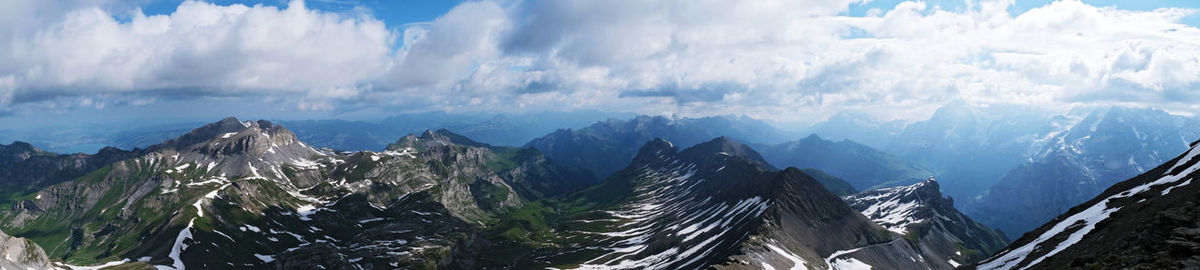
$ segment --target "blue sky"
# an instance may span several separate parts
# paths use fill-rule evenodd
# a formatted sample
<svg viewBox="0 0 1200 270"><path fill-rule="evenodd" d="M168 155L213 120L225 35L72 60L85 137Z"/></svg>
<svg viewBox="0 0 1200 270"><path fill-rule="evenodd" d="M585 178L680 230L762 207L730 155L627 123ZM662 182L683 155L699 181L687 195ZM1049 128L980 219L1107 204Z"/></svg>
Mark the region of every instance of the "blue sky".
<svg viewBox="0 0 1200 270"><path fill-rule="evenodd" d="M374 16L383 21L392 27L400 27L406 24L432 21L464 1L450 0L355 0L329 0L308 1L308 5L312 8L336 12L344 12L353 10L360 7L370 10ZM148 2L140 6L145 14L171 14L183 1L178 0L160 1ZM221 5L238 4L250 6L261 4L279 7L287 7L287 1L237 1L217 0L209 2Z"/></svg>
<svg viewBox="0 0 1200 270"><path fill-rule="evenodd" d="M857 111L886 120L913 120L928 116L938 105L960 100L975 103L1010 103L1053 108L1111 105L1155 107L1190 116L1200 111L1200 56L1199 1L928 1L924 2L836 0L693 1L364 1L342 0L310 1L55 1L17 0L0 15L0 63L0 129L203 120L232 115L248 119L380 119L396 113L432 111L478 114L587 110L692 116L735 114L798 125L819 121L839 111Z"/></svg>

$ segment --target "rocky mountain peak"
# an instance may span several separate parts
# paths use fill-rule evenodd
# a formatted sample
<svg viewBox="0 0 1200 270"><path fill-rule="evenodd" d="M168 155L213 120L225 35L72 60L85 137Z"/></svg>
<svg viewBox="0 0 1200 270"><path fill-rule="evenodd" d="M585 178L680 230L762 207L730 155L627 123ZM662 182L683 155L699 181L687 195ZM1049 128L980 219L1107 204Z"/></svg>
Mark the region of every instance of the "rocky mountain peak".
<svg viewBox="0 0 1200 270"><path fill-rule="evenodd" d="M766 168L773 169L762 157L759 153L749 147L726 136L721 136L710 141L698 144L683 151L680 155L691 156L714 155L731 156L743 158L756 165Z"/></svg>
<svg viewBox="0 0 1200 270"><path fill-rule="evenodd" d="M9 164L22 161L36 155L49 154L28 143L19 141L15 141L9 145L4 145L0 144L0 164Z"/></svg>
<svg viewBox="0 0 1200 270"><path fill-rule="evenodd" d="M159 145L151 146L149 150L154 151L165 149L172 149L179 152L194 151L212 155L227 155L244 154L259 155L280 150L277 148L303 148L294 150L302 151L312 149L298 140L295 134L282 126L265 120L251 121L240 121L233 117L228 117L219 121L205 125L177 138L169 140Z"/></svg>
<svg viewBox="0 0 1200 270"><path fill-rule="evenodd" d="M419 135L410 134L400 139L386 148L389 150L398 150L410 147L416 149L425 149L435 147L453 145L459 145L473 147L491 147L488 144L477 142L468 138L445 129L440 129L436 130L426 130Z"/></svg>
<svg viewBox="0 0 1200 270"><path fill-rule="evenodd" d="M638 150L638 154L634 158L635 162L640 161L644 161L661 160L665 157L674 156L678 151L674 144L667 140L662 138L656 138L646 143Z"/></svg>

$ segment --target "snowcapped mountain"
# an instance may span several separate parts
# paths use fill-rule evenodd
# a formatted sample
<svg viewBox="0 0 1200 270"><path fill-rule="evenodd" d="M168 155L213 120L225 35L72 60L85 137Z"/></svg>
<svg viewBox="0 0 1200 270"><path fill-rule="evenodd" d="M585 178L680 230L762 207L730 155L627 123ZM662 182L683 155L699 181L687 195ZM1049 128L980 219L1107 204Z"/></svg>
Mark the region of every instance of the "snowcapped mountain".
<svg viewBox="0 0 1200 270"><path fill-rule="evenodd" d="M50 258L73 264L124 263L132 267L183 268L382 268L427 267L476 268L487 241L482 239L483 225L496 221L504 212L534 200L574 191L594 182L588 173L549 162L535 150L488 146L442 130L405 137L382 152L353 152L335 153L310 147L285 128L266 121L244 122L228 118L146 149L135 157L110 163L79 177L30 192L15 192L8 207L0 208L0 229L13 235L28 238L45 249Z"/></svg>
<svg viewBox="0 0 1200 270"><path fill-rule="evenodd" d="M558 231L563 237L558 248L536 252L531 256L549 262L549 267L576 269L696 269L710 267L720 269L784 269L876 267L882 269L949 268L948 264L927 261L909 242L873 223L798 169L770 170L754 151L727 138L723 137L680 151L668 141L657 139L643 146L631 164L601 184L573 196L563 208L575 210L567 214Z"/></svg>
<svg viewBox="0 0 1200 270"><path fill-rule="evenodd" d="M1194 124L1194 119L1172 115L1160 110L1111 107L1077 111L1055 119L1056 131L1044 135L1031 145L1029 161L1010 170L1004 177L977 200L969 201L965 209L982 222L998 228L1013 237L1028 231L1062 213L1071 207L1091 198L1117 182L1138 175L1171 158L1170 154L1185 150L1189 139L1200 136L1200 128L1186 128L1190 124Z"/></svg>
<svg viewBox="0 0 1200 270"><path fill-rule="evenodd" d="M978 269L1024 269L1028 268L1049 269L1084 268L1109 269L1192 269L1200 267L1200 210L1196 199L1200 194L1200 187L1191 183L1200 175L1200 149L1192 142L1191 149L1174 159L1131 179L1115 184L1097 196L1073 208L1049 222L1026 234L998 254L978 265Z"/></svg>
<svg viewBox="0 0 1200 270"><path fill-rule="evenodd" d="M942 197L938 182L931 178L926 181L907 186L886 188L866 191L845 197L850 206L883 227L916 242L917 246L926 258L936 258L954 267L975 262L983 259L1004 247L1009 242L1002 234L975 221L955 209L952 199Z"/></svg>

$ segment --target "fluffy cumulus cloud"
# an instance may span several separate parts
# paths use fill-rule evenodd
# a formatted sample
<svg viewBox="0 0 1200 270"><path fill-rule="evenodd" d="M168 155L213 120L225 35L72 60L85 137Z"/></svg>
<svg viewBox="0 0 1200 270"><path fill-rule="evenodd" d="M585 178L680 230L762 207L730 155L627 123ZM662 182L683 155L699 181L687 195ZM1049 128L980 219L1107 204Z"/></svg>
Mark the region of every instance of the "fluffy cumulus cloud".
<svg viewBox="0 0 1200 270"><path fill-rule="evenodd" d="M123 21L99 6L64 11L62 18L34 31L9 30L16 33L6 62L0 65L9 80L16 80L7 103L37 101L54 97L128 93L169 96L240 96L284 93L317 98L349 98L357 95L357 89L370 87L368 80L387 68L393 35L382 22L368 17L353 18L307 9L302 1L293 1L285 8L238 5L224 6L186 0L170 15L147 16L136 10Z"/></svg>
<svg viewBox="0 0 1200 270"><path fill-rule="evenodd" d="M692 115L735 113L770 118L819 118L841 109L868 110L878 115L906 117L905 112L926 111L950 100L1054 106L1081 103L1120 103L1158 106L1179 111L1200 111L1200 62L1200 29L1178 22L1196 11L1183 9L1135 11L1089 5L1075 0L1059 1L1016 14L1011 0L967 1L966 7L949 11L923 2L906 2L862 17L846 16L849 7L869 0L658 1L532 1L465 2L431 22L388 27L367 15L355 16L315 11L294 0L287 8L231 6L186 1L171 15L145 16L137 12L124 22L99 7L73 10L43 25L9 21L13 51L0 66L0 104L12 104L49 97L131 93L178 95L270 96L280 92L299 97L293 105L302 109L327 110L349 107L403 107L415 110L556 110L580 108Z"/></svg>

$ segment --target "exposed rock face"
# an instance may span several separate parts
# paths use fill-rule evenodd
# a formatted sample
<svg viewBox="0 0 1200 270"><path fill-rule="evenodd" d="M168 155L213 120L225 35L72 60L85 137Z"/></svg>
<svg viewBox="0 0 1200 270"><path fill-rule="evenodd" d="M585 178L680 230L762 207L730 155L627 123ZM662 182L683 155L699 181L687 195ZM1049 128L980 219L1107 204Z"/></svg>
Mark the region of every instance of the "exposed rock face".
<svg viewBox="0 0 1200 270"><path fill-rule="evenodd" d="M978 269L1014 269L1023 268L1050 269L1195 269L1200 267L1200 206L1196 200L1200 195L1200 187L1192 183L1200 174L1200 149L1193 143L1192 148L1180 156L1145 173L1114 185L1096 197L1072 208L1066 213L1026 234L995 256L978 265Z"/></svg>
<svg viewBox="0 0 1200 270"><path fill-rule="evenodd" d="M931 178L927 181L907 186L871 190L848 196L845 199L851 206L890 231L903 235L917 246L926 258L938 259L930 263L944 264L953 267L982 260L1007 245L1008 241L1001 233L976 222L954 208L953 200L942 196L938 182Z"/></svg>
<svg viewBox="0 0 1200 270"><path fill-rule="evenodd" d="M31 241L27 239L9 236L0 231L0 269L49 269L53 267L42 248Z"/></svg>

